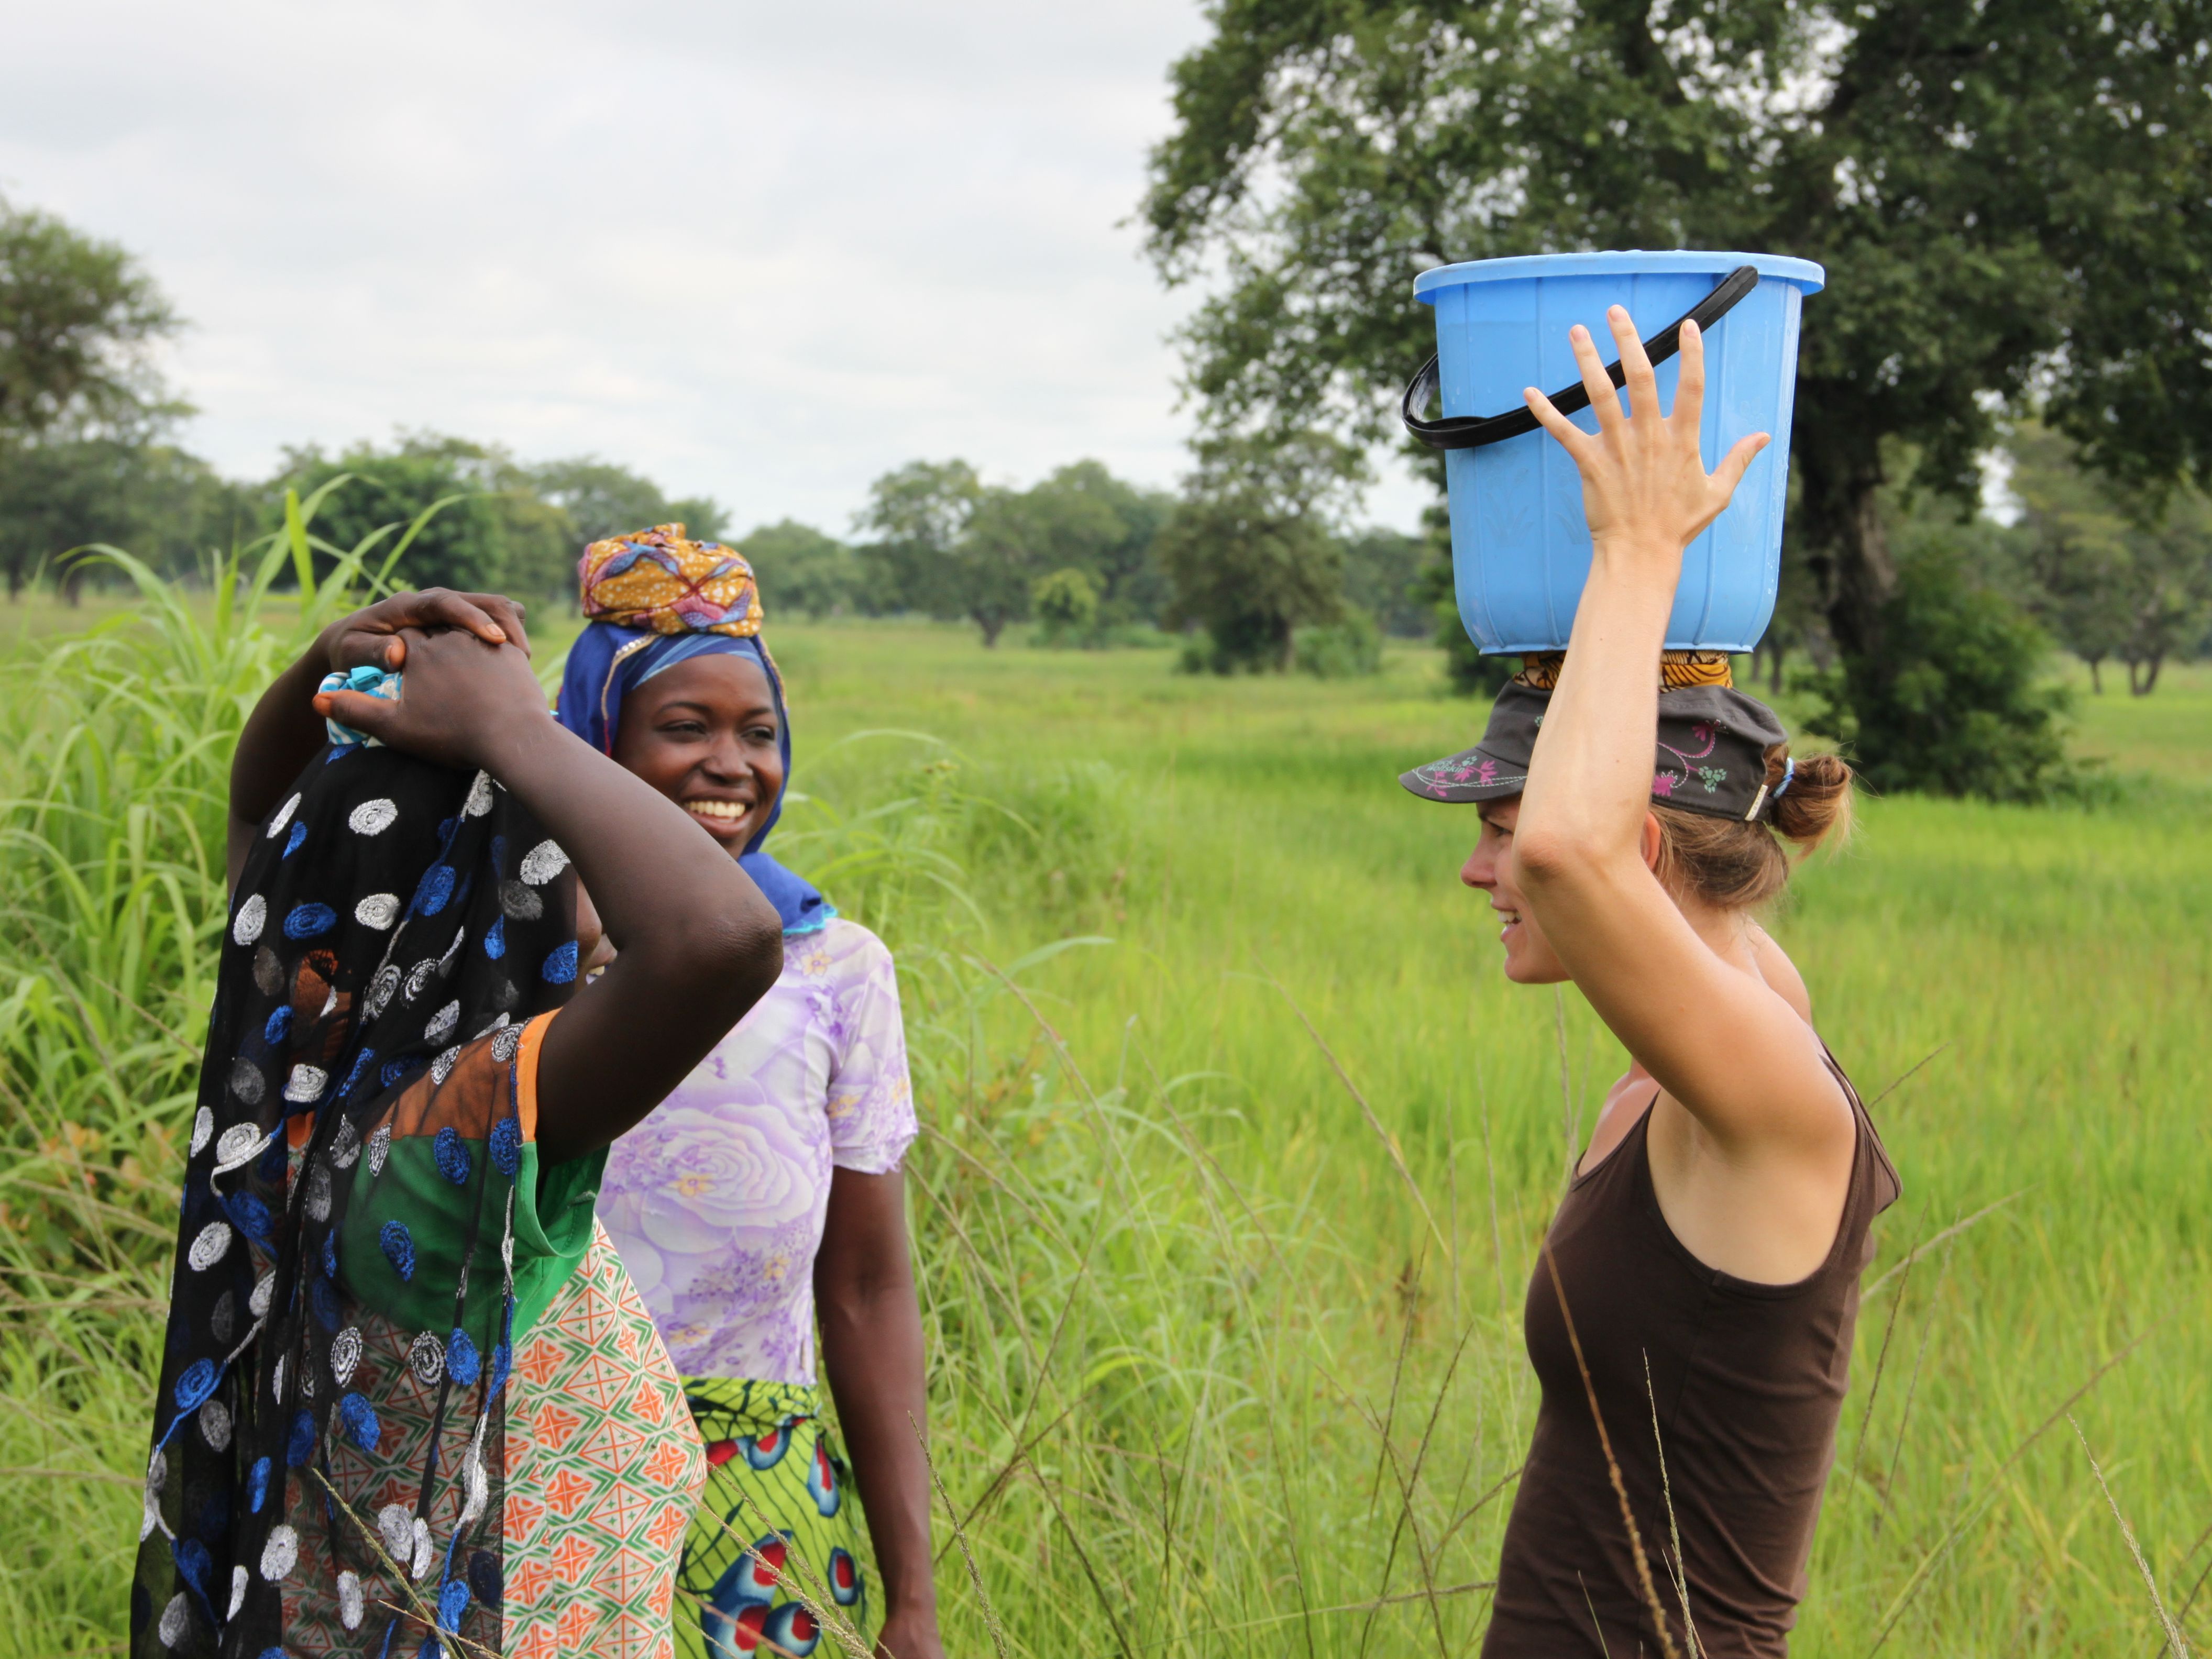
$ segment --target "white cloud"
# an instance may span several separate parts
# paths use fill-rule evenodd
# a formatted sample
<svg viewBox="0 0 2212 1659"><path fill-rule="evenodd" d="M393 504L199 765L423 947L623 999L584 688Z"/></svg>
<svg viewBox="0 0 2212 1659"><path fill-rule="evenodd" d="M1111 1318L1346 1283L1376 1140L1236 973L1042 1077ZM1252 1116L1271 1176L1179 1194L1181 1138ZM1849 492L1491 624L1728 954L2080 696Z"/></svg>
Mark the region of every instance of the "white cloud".
<svg viewBox="0 0 2212 1659"><path fill-rule="evenodd" d="M256 0L193 7L112 0L14 11L0 75L0 188L138 251L194 325L175 354L174 374L201 411L185 441L234 472L265 472L284 444L384 437L404 425L503 441L529 458L593 452L642 469L674 493L714 494L741 526L790 514L842 531L869 478L908 459L958 454L1011 481L1087 454L1145 482L1170 484L1184 466L1170 330L1191 301L1159 288L1133 228L1147 149L1168 127L1166 69L1202 32L1190 0L1128 0L1092 9L984 0L933 9L862 0L811 3L283 5ZM1389 488L1372 503L1385 518L1409 522L1420 493Z"/></svg>

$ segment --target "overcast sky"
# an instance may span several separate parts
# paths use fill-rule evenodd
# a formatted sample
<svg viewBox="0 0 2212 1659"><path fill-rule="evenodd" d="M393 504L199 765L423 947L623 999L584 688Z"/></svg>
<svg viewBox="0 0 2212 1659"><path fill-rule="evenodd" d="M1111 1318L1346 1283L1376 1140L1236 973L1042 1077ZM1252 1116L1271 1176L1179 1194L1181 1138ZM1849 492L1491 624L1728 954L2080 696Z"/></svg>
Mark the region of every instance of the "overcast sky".
<svg viewBox="0 0 2212 1659"><path fill-rule="evenodd" d="M1166 70L1202 33L1193 0L1128 0L1084 7L1034 0L678 3L203 4L6 1L0 63L0 191L135 250L191 322L172 368L198 413L184 441L232 473L265 474L286 444L343 445L416 427L503 443L527 459L592 453L643 471L672 493L715 495L738 530L789 515L844 533L869 479L911 458L963 456L998 482L1025 483L1083 455L1164 487L1184 470L1170 331L1193 297L1160 288L1133 228L1147 147L1167 130ZM1369 515L1410 526L1423 495L1408 480L1376 491Z"/></svg>

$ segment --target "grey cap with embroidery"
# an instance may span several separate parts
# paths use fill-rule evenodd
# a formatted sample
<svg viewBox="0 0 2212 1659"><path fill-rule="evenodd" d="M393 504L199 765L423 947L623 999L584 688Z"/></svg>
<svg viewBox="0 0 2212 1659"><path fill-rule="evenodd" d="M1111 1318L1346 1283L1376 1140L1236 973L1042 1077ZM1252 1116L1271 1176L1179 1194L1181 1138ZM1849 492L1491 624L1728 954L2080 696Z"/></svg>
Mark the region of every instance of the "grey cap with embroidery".
<svg viewBox="0 0 2212 1659"><path fill-rule="evenodd" d="M1717 817L1749 819L1763 816L1770 802L1765 752L1789 738L1773 712L1754 698L1728 686L1700 685L1660 692L1652 799ZM1456 805L1498 799L1520 794L1525 787L1536 737L1551 698L1550 691L1515 681L1499 693L1481 741L1474 747L1406 772L1399 780L1406 789L1423 798Z"/></svg>

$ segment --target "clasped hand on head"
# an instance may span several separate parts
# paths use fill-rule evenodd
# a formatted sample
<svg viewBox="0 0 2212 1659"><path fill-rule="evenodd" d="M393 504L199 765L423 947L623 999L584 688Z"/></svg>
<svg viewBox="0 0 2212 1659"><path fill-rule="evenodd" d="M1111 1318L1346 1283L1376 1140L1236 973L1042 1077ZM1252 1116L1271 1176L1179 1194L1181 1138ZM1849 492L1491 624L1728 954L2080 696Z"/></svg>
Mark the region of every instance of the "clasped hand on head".
<svg viewBox="0 0 2212 1659"><path fill-rule="evenodd" d="M344 617L326 630L323 637L330 670L343 672L369 665L391 672L400 672L407 661L403 630L459 629L491 644L513 643L527 657L531 650L523 624L524 607L501 594L456 592L437 587L396 593Z"/></svg>
<svg viewBox="0 0 2212 1659"><path fill-rule="evenodd" d="M316 712L403 752L452 768L499 769L495 763L503 744L538 726L552 726L546 699L521 648L508 643L492 643L474 632L451 626L428 631L410 625L393 631L388 648L404 665L404 690L396 702L345 690L317 694Z"/></svg>
<svg viewBox="0 0 2212 1659"><path fill-rule="evenodd" d="M1771 440L1765 432L1748 435L1735 444L1717 470L1708 475L1702 461L1699 434L1705 379L1701 333L1693 322L1681 324L1678 388L1672 416L1662 415L1655 371L1626 310L1615 305L1607 318L1624 367L1627 412L1587 329L1577 324L1569 337L1600 429L1594 434L1572 423L1539 388L1528 387L1524 395L1535 417L1572 457L1581 474L1586 515L1597 552L1675 573L1682 550L1726 507L1749 464Z"/></svg>

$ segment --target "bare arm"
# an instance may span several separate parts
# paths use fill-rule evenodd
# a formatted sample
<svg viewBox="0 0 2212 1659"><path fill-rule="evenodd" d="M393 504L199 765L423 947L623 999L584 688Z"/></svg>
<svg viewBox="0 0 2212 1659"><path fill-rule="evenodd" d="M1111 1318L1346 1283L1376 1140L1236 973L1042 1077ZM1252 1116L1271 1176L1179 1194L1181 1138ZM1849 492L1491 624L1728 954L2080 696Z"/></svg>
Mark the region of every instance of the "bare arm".
<svg viewBox="0 0 2212 1659"><path fill-rule="evenodd" d="M520 606L501 596L433 589L400 593L346 617L325 629L299 659L270 684L242 729L230 772L226 883L234 887L257 827L274 809L325 740L325 724L311 702L325 674L369 665L396 672L404 666L405 647L398 635L401 628L459 627L492 644L512 641L527 656L529 650Z"/></svg>
<svg viewBox="0 0 2212 1659"><path fill-rule="evenodd" d="M540 1063L538 1141L548 1161L568 1159L606 1145L652 1110L774 983L781 969L781 929L775 911L739 866L678 805L555 723L523 653L454 630L427 635L405 633L406 679L397 703L344 691L315 698L319 710L398 749L447 766L484 769L529 807L572 859L619 954L610 969L582 989L547 1030Z"/></svg>
<svg viewBox="0 0 2212 1659"><path fill-rule="evenodd" d="M1673 418L1661 417L1655 376L1626 311L1615 307L1609 318L1626 368L1627 415L1586 330L1576 329L1572 343L1601 427L1594 437L1571 424L1533 388L1528 402L1580 468L1595 550L1559 683L1539 736L1513 839L1521 884L1550 942L1602 1018L1665 1089L1723 1146L1829 1145L1837 1131L1838 1091L1808 1028L1784 996L1707 946L1651 872L1644 855L1657 711L1658 662L1685 548L1723 508L1766 434L1744 438L1709 477L1698 448L1704 384L1702 342L1693 325L1683 325L1679 392Z"/></svg>
<svg viewBox="0 0 2212 1659"><path fill-rule="evenodd" d="M926 1421L923 1342L903 1214L903 1176L896 1172L873 1176L840 1168L834 1171L823 1244L815 1261L814 1280L824 1371L848 1447L884 1586L886 1613L878 1650L897 1659L940 1659L930 1544L931 1481L918 1436Z"/></svg>

